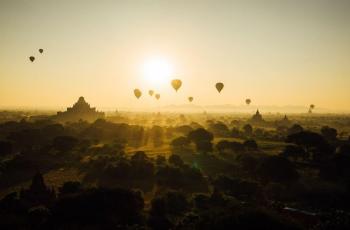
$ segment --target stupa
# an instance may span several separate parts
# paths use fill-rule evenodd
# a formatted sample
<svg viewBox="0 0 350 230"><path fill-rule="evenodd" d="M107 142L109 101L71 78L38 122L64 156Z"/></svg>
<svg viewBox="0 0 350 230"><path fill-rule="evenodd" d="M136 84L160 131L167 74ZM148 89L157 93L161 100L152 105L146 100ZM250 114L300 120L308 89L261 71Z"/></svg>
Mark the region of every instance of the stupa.
<svg viewBox="0 0 350 230"><path fill-rule="evenodd" d="M283 126L287 126L291 125L291 122L288 118L286 114L284 117L284 118L275 122L277 124L275 125Z"/></svg>
<svg viewBox="0 0 350 230"><path fill-rule="evenodd" d="M76 103L71 107L68 107L66 111L62 112L57 112L57 114L55 117L55 119L61 122L75 121L84 120L89 122L93 122L98 119L102 118L106 115L102 112L97 111L96 108L92 108L85 100L84 97L80 97Z"/></svg>
<svg viewBox="0 0 350 230"><path fill-rule="evenodd" d="M258 109L256 112L249 121L249 122L254 123L260 123L265 122L262 117L262 116L259 111Z"/></svg>

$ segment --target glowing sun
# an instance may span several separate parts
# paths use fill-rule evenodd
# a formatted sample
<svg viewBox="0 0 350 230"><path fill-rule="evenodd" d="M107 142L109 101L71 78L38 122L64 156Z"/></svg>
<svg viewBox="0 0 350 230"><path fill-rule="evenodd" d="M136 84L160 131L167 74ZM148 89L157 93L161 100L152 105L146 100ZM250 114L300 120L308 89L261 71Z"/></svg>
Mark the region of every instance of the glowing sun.
<svg viewBox="0 0 350 230"><path fill-rule="evenodd" d="M173 66L171 64L167 59L159 57L155 58L151 58L147 60L144 62L142 70L145 81L151 86L155 86L158 87L169 83L171 78L174 74Z"/></svg>

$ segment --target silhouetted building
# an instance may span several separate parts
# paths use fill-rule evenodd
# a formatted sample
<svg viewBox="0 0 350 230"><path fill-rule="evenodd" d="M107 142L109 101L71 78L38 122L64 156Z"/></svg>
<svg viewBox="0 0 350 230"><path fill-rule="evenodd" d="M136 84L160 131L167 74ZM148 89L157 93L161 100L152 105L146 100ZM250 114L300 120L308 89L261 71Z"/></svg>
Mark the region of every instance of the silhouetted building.
<svg viewBox="0 0 350 230"><path fill-rule="evenodd" d="M249 122L254 123L260 123L264 122L264 121L261 114L260 113L258 109L256 112L249 121Z"/></svg>
<svg viewBox="0 0 350 230"><path fill-rule="evenodd" d="M288 118L286 114L283 119L276 121L276 125L282 126L286 126L286 127L292 124L291 123L291 122Z"/></svg>
<svg viewBox="0 0 350 230"><path fill-rule="evenodd" d="M43 175L39 172L32 178L32 182L29 188L30 189L22 189L20 195L21 199L25 200L25 201L30 203L32 206L39 205L46 205L51 203L55 200L56 196L54 189L52 188L47 187L44 181Z"/></svg>
<svg viewBox="0 0 350 230"><path fill-rule="evenodd" d="M58 112L55 118L57 120L62 122L73 121L85 120L91 122L101 118L104 118L105 114L101 112L96 111L96 108L91 108L89 104L85 101L84 97L80 97L78 101L72 106L74 107L68 107L66 111L64 112Z"/></svg>

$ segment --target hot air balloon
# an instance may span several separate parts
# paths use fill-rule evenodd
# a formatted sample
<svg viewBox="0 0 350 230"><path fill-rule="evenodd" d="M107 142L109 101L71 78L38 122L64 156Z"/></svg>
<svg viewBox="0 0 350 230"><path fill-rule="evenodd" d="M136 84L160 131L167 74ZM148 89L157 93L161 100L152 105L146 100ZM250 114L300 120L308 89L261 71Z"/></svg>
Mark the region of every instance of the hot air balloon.
<svg viewBox="0 0 350 230"><path fill-rule="evenodd" d="M35 59L35 57L34 56L30 56L29 59L32 63Z"/></svg>
<svg viewBox="0 0 350 230"><path fill-rule="evenodd" d="M181 86L182 85L182 81L178 79L175 79L171 81L171 84L173 88L177 91L178 91L178 90Z"/></svg>
<svg viewBox="0 0 350 230"><path fill-rule="evenodd" d="M39 52L42 54L44 50L43 49L39 49Z"/></svg>
<svg viewBox="0 0 350 230"><path fill-rule="evenodd" d="M310 109L314 109L315 107L314 103L313 105L312 103L310 106Z"/></svg>
<svg viewBox="0 0 350 230"><path fill-rule="evenodd" d="M139 99L141 97L142 93L139 89L134 89L134 94L137 99Z"/></svg>
<svg viewBox="0 0 350 230"><path fill-rule="evenodd" d="M153 90L149 90L148 93L150 96L153 96L154 92Z"/></svg>
<svg viewBox="0 0 350 230"><path fill-rule="evenodd" d="M160 98L160 94L155 94L155 97L158 101Z"/></svg>
<svg viewBox="0 0 350 230"><path fill-rule="evenodd" d="M251 99L246 99L245 101L248 106L251 102Z"/></svg>
<svg viewBox="0 0 350 230"><path fill-rule="evenodd" d="M193 101L193 97L188 97L189 102L192 102Z"/></svg>
<svg viewBox="0 0 350 230"><path fill-rule="evenodd" d="M220 93L224 87L224 84L220 82L218 82L218 84L217 82L215 86L217 90L219 93Z"/></svg>

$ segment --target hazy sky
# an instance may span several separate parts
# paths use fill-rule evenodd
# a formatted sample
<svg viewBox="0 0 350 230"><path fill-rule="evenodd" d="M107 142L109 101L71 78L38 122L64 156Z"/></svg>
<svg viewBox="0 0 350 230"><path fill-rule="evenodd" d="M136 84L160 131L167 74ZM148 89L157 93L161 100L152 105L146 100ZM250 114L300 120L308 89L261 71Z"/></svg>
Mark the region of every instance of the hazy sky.
<svg viewBox="0 0 350 230"><path fill-rule="evenodd" d="M316 106L339 110L350 110L350 1L346 0L257 0L253 1L215 0L138 0L113 1L95 0L0 0L0 106L70 106L81 94L93 105L99 107L140 107L187 103L187 96L194 96L194 104L243 104L246 97L250 97L255 105L308 105L313 102ZM168 84L154 84L145 78L142 65L154 57L161 57L173 66L174 74L183 80L183 86L177 94ZM150 87L161 93L161 98L158 102L145 93ZM225 87L220 95L213 86L217 81L225 82ZM135 99L132 90L139 87L144 93L140 100ZM27 59L30 55L38 57L33 64ZM38 52L38 47L45 50L41 56Z"/></svg>

